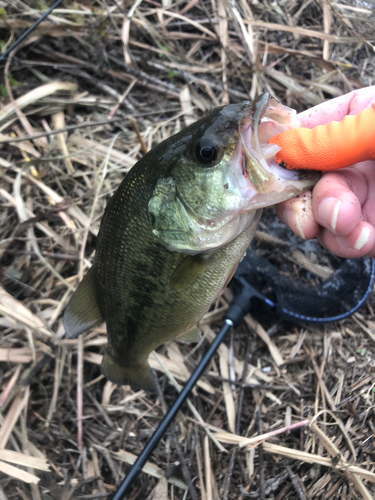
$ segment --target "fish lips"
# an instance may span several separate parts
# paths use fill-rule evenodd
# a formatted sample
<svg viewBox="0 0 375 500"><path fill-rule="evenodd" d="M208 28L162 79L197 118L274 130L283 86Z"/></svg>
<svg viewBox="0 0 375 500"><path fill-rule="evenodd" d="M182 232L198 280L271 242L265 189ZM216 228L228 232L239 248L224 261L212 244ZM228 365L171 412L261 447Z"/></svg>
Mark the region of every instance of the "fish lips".
<svg viewBox="0 0 375 500"><path fill-rule="evenodd" d="M320 172L289 170L276 162L275 157L280 148L272 144L267 144L270 138L286 130L300 126L295 110L283 105L276 99L268 93L263 93L249 108L249 113L242 118L239 127L241 153L242 173L248 179L252 189L247 209L261 208L268 205L284 201L313 187L321 176Z"/></svg>

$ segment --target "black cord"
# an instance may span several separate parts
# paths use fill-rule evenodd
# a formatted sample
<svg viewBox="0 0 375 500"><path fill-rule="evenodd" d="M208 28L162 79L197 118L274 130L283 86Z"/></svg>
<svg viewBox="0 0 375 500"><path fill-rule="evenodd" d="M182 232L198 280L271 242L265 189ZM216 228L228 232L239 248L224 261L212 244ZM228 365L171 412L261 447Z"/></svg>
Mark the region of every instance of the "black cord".
<svg viewBox="0 0 375 500"><path fill-rule="evenodd" d="M27 30L19 37L5 53L0 56L0 62L8 56L23 40L27 38L30 33L35 30L40 23L48 17L51 13L62 1L63 0L57 0L57 2L47 11Z"/></svg>
<svg viewBox="0 0 375 500"><path fill-rule="evenodd" d="M371 259L371 273L366 291L362 297L354 307L342 314L334 316L326 317L314 317L303 315L289 309L281 308L281 312L288 318L295 321L301 321L311 323L318 323L325 324L331 322L340 321L354 314L368 299L372 293L375 281L375 259ZM268 304L271 308L276 309L278 304L267 298L263 297L264 302Z"/></svg>

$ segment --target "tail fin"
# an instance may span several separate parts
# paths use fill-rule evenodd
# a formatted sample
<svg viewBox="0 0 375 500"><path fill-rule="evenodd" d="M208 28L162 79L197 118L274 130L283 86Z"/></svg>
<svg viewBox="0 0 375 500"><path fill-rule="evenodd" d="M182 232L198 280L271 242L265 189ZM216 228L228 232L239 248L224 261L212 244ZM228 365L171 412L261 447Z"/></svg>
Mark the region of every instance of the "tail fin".
<svg viewBox="0 0 375 500"><path fill-rule="evenodd" d="M154 392L155 389L150 368L147 362L139 367L135 368L131 366L123 366L119 364L105 351L101 366L102 373L111 381L119 385L129 385L136 388Z"/></svg>
<svg viewBox="0 0 375 500"><path fill-rule="evenodd" d="M77 289L72 296L64 314L63 322L66 333L70 338L75 338L89 329L95 326L99 326L104 320L100 311L94 286L93 272L92 267L80 283Z"/></svg>

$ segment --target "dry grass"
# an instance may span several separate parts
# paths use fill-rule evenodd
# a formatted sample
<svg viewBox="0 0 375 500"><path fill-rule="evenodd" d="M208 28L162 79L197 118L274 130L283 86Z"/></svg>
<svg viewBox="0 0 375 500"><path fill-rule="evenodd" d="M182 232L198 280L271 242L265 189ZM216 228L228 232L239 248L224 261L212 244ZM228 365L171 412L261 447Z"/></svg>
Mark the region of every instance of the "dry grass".
<svg viewBox="0 0 375 500"><path fill-rule="evenodd" d="M4 76L0 114L0 248L2 287L0 291L0 499L105 499L117 485L176 396L175 384L186 380L219 327L227 302L222 298L204 320L205 342L198 349L171 343L149 359L159 378L159 397L116 386L102 378L98 367L106 340L104 328L96 328L78 340L65 339L61 316L70 296L92 261L100 219L107 201L129 169L146 150L193 121L214 106L251 98L267 89L288 105L301 111L324 100L374 83L375 65L374 4L363 1L298 0L268 1L183 0L105 1L74 3L67 1L46 20L1 68ZM160 444L135 486L131 499L243 499L248 498L290 499L369 499L375 497L374 394L375 318L370 304L352 319L331 326L299 328L281 324L271 341L262 325L249 316L220 350L175 425ZM40 14L46 2L0 2L1 47L10 45ZM52 132L66 127L67 132Z"/></svg>

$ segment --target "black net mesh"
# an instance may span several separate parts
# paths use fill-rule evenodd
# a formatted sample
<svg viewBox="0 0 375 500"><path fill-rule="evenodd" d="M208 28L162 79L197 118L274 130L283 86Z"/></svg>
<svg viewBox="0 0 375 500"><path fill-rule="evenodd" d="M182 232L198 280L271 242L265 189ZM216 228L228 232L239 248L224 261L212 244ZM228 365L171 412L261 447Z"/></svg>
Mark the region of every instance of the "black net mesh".
<svg viewBox="0 0 375 500"><path fill-rule="evenodd" d="M252 244L237 269L236 276L243 276L249 283L266 297L269 303L274 303L276 314L292 321L325 322L341 319L352 313L366 301L373 287L374 273L374 261L367 257L356 259L340 259L323 248L316 241L304 241L294 236L290 230L281 224L272 212L266 211L256 238L257 244Z"/></svg>

